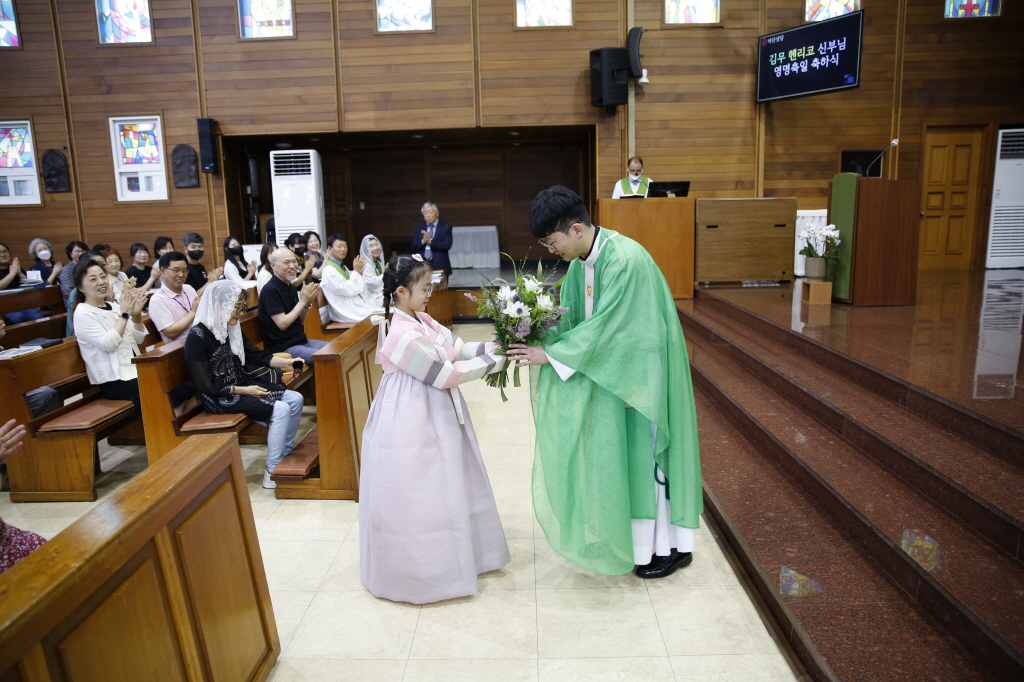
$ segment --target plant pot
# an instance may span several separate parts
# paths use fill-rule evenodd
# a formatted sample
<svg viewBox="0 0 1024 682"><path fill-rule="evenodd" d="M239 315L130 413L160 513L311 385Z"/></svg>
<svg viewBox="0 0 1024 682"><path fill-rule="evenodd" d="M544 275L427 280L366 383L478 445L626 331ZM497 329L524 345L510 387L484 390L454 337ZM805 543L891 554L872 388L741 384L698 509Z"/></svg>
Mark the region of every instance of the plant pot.
<svg viewBox="0 0 1024 682"><path fill-rule="evenodd" d="M825 281L827 260L823 257L807 257L805 260L805 274L808 281L816 282Z"/></svg>

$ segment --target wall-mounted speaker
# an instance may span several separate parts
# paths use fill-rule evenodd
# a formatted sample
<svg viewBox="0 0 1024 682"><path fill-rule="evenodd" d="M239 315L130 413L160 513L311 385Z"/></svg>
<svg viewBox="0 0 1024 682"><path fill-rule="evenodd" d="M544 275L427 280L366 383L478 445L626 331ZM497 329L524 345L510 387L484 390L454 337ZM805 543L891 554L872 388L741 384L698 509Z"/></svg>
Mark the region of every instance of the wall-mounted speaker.
<svg viewBox="0 0 1024 682"><path fill-rule="evenodd" d="M219 173L218 167L214 131L213 129L215 122L213 118L197 118L200 152L200 163L202 172L207 173Z"/></svg>
<svg viewBox="0 0 1024 682"><path fill-rule="evenodd" d="M609 113L614 113L613 108L618 105L628 103L628 81L630 69L629 57L627 48L606 47L590 51L591 94L591 105L596 106L602 106L609 107Z"/></svg>
<svg viewBox="0 0 1024 682"><path fill-rule="evenodd" d="M635 78L641 78L643 74L640 57L640 43L643 31L642 27L634 27L629 30L627 41L627 48L628 52L631 76Z"/></svg>

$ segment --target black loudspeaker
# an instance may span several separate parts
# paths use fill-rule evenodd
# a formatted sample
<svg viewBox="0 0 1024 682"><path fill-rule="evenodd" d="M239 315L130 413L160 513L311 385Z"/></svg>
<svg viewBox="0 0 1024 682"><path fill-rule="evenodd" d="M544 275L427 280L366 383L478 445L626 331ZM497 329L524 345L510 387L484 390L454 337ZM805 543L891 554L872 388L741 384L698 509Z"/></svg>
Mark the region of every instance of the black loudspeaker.
<svg viewBox="0 0 1024 682"><path fill-rule="evenodd" d="M627 47L629 58L631 75L635 78L643 77L640 56L640 44L643 30L640 26L629 29L627 40Z"/></svg>
<svg viewBox="0 0 1024 682"><path fill-rule="evenodd" d="M628 100L628 82L630 62L627 48L606 47L590 51L591 94L591 105L596 106L603 106L611 108L621 104L626 104Z"/></svg>
<svg viewBox="0 0 1024 682"><path fill-rule="evenodd" d="M215 122L214 119L208 118L197 118L200 153L200 163L202 172L207 173L218 173L218 167L213 127Z"/></svg>

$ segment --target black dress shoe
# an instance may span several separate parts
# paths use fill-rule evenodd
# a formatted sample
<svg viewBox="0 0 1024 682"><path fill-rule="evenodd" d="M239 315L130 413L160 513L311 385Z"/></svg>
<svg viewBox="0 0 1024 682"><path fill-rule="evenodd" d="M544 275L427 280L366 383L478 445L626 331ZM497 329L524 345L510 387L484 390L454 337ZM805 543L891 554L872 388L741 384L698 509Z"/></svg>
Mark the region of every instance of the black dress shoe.
<svg viewBox="0 0 1024 682"><path fill-rule="evenodd" d="M660 578L669 576L678 569L692 564L692 553L688 552L684 553L673 550L669 556L653 556L650 563L642 566L638 565L635 569L635 574L641 578L650 579Z"/></svg>

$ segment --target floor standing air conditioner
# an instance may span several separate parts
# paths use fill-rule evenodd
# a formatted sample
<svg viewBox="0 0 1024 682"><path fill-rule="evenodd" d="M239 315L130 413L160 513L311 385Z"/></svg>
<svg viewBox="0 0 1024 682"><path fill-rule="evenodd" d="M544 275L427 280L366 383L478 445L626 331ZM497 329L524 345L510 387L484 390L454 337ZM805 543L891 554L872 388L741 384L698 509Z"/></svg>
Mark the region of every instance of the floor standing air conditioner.
<svg viewBox="0 0 1024 682"><path fill-rule="evenodd" d="M319 234L322 244L326 237L322 171L320 155L314 150L270 151L272 191L277 245L282 246L291 233L313 231Z"/></svg>
<svg viewBox="0 0 1024 682"><path fill-rule="evenodd" d="M997 154L994 178L986 268L1024 268L1024 129L999 130Z"/></svg>

